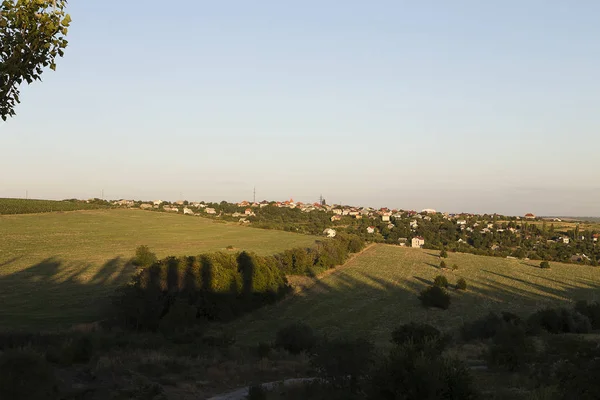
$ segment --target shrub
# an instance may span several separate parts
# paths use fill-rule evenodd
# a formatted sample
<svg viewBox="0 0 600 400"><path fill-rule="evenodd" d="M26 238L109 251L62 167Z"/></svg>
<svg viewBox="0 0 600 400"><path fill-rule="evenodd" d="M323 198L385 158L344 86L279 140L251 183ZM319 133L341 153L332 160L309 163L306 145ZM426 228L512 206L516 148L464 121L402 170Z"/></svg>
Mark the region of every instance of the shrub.
<svg viewBox="0 0 600 400"><path fill-rule="evenodd" d="M368 398L373 400L388 399L392 400L399 399L425 399L468 400L478 398L469 369L461 362L452 358L435 356L431 356L431 352L421 350L409 345L405 345L394 348L389 355L374 372Z"/></svg>
<svg viewBox="0 0 600 400"><path fill-rule="evenodd" d="M488 358L490 364L503 367L511 371L515 371L534 359L536 353L535 346L532 339L526 335L524 327L507 324L494 336L492 344L489 349Z"/></svg>
<svg viewBox="0 0 600 400"><path fill-rule="evenodd" d="M38 355L28 350L8 350L0 356L0 399L18 399L37 400L58 399L57 386L57 382L51 366L42 358Z"/></svg>
<svg viewBox="0 0 600 400"><path fill-rule="evenodd" d="M440 268L443 269L447 268L447 265L445 261L443 259L440 264Z"/></svg>
<svg viewBox="0 0 600 400"><path fill-rule="evenodd" d="M441 250L440 255L441 258L447 258L448 256L448 254L445 248Z"/></svg>
<svg viewBox="0 0 600 400"><path fill-rule="evenodd" d="M270 354L272 350L272 347L270 343L263 342L259 342L257 346L257 353L259 358L262 359L267 358Z"/></svg>
<svg viewBox="0 0 600 400"><path fill-rule="evenodd" d="M455 271L459 269L458 265L457 264L453 264L451 268L452 271Z"/></svg>
<svg viewBox="0 0 600 400"><path fill-rule="evenodd" d="M282 328L277 332L275 345L279 348L282 348L293 354L297 354L313 350L317 343L317 338L311 327L303 323L297 322Z"/></svg>
<svg viewBox="0 0 600 400"><path fill-rule="evenodd" d="M424 306L429 307L434 307L443 309L447 309L450 305L451 299L446 290L441 287L437 286L432 286L425 289L420 293L419 298Z"/></svg>
<svg viewBox="0 0 600 400"><path fill-rule="evenodd" d="M254 385L249 388L248 393L246 399L251 400L265 400L269 397L267 397L267 392L262 386L258 385Z"/></svg>
<svg viewBox="0 0 600 400"><path fill-rule="evenodd" d="M437 286L444 288L447 288L449 285L449 283L446 277L442 275L439 275L434 278L433 286Z"/></svg>
<svg viewBox="0 0 600 400"><path fill-rule="evenodd" d="M585 316L589 319L593 329L600 329L600 303L594 302L578 301L576 304L574 310Z"/></svg>
<svg viewBox="0 0 600 400"><path fill-rule="evenodd" d="M318 372L319 376L333 386L339 388L346 388L353 392L357 392L364 378L370 370L375 359L374 346L368 341L364 339L350 339L343 338L323 342L317 349L311 360L311 364Z"/></svg>
<svg viewBox="0 0 600 400"><path fill-rule="evenodd" d="M549 269L550 267L550 265L548 261L542 261L540 264L540 268L545 269Z"/></svg>
<svg viewBox="0 0 600 400"><path fill-rule="evenodd" d="M447 338L443 336L439 330L432 326L427 324L412 322L402 325L395 329L391 334L392 338L391 341L398 346L407 344L411 344L419 348L424 348L427 344L438 343L439 345L439 351L443 350L448 342Z"/></svg>
<svg viewBox="0 0 600 400"><path fill-rule="evenodd" d="M540 310L530 316L528 320L528 326L531 333L536 334L545 331L556 334L559 333L590 333L592 329L590 320L585 316L574 310L570 310L565 308L558 308L554 309L549 308Z"/></svg>
<svg viewBox="0 0 600 400"><path fill-rule="evenodd" d="M189 304L185 299L176 299L165 316L160 320L160 329L163 333L180 332L194 325L196 321L197 311L197 307Z"/></svg>
<svg viewBox="0 0 600 400"><path fill-rule="evenodd" d="M456 287L457 290L466 290L467 288L467 283L465 279L463 278L459 278L457 282Z"/></svg>
<svg viewBox="0 0 600 400"><path fill-rule="evenodd" d="M233 250L234 248L234 246L233 245L229 245L225 248L228 250Z"/></svg>
<svg viewBox="0 0 600 400"><path fill-rule="evenodd" d="M148 267L157 262L157 258L155 253L151 252L148 246L142 245L137 247L135 256L133 260L133 264L144 268Z"/></svg>
<svg viewBox="0 0 600 400"><path fill-rule="evenodd" d="M524 326L522 320L516 315L508 312L504 312L500 315L494 313L490 313L486 316L477 320L467 323L465 323L461 329L461 334L464 340L485 339L492 338L502 329L509 325L518 326Z"/></svg>

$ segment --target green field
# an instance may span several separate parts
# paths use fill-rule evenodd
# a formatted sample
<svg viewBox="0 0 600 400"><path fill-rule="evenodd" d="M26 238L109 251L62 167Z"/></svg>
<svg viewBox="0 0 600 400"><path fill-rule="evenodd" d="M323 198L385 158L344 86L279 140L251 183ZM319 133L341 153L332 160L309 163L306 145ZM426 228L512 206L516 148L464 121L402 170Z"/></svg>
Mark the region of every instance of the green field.
<svg viewBox="0 0 600 400"><path fill-rule="evenodd" d="M456 272L439 270L438 252L384 245L374 245L339 269L325 276L311 287L279 304L267 307L221 328L233 332L245 332L239 339L250 344L263 340L274 340L274 334L281 326L297 320L308 323L319 332L332 336L343 334L369 337L379 344L385 344L393 327L411 321L418 321L430 324L447 331L457 328L465 321L469 321L493 311L511 311L524 316L546 305L564 305L576 299L600 299L600 269L592 267L551 263L551 270L542 270L534 262L452 253L446 261L449 266L455 263L460 267ZM451 285L460 277L466 278L469 288L465 293L451 289L452 304L448 310L428 309L422 307L416 293L432 283L435 276L440 274L446 275Z"/></svg>
<svg viewBox="0 0 600 400"><path fill-rule="evenodd" d="M41 214L0 216L0 329L55 329L96 320L107 303L107 296L113 292L116 286L128 282L134 269L126 263L133 255L138 245L146 244L161 257L172 255L194 255L209 251L227 251L226 246L232 246L237 250L249 250L262 254L270 254L297 246L308 246L314 243L315 237L271 230L255 229L234 224L219 223L203 218L137 210L114 209Z"/></svg>

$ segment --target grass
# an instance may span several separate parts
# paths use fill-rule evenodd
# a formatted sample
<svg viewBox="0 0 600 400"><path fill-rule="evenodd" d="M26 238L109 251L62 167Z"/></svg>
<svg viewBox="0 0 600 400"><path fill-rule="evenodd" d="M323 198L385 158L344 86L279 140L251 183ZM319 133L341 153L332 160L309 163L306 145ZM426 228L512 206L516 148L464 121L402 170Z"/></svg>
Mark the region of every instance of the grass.
<svg viewBox="0 0 600 400"><path fill-rule="evenodd" d="M104 208L108 207L105 205L100 205L91 203L87 203L83 201L61 201L47 200L27 199L5 198L0 198L0 214L18 214L41 213L57 211L65 211L86 210Z"/></svg>
<svg viewBox="0 0 600 400"><path fill-rule="evenodd" d="M460 268L455 272L439 269L438 252L376 244L334 272L324 276L311 287L278 304L261 309L254 313L218 328L233 332L244 332L238 339L247 344L274 339L275 332L281 327L294 321L305 321L320 333L331 336L342 335L371 337L377 344L387 344L392 330L400 324L415 321L431 324L445 331L457 329L464 323L494 311L509 311L525 316L544 306L565 305L579 299L600 300L600 269L586 266L551 263L551 269L539 269L539 263L450 252L447 265L457 264ZM450 289L452 304L448 310L428 309L421 306L416 294L433 282L434 276L445 275L453 286L460 277L467 279L467 292Z"/></svg>
<svg viewBox="0 0 600 400"><path fill-rule="evenodd" d="M270 254L297 246L308 246L314 243L315 237L271 230L255 229L234 224L214 222L203 218L137 210L114 209L40 214L0 216L0 329L59 329L96 320L108 302L108 297L118 285L126 283L135 270L127 263L138 245L146 244L161 257L172 255L193 255L210 251L232 251L225 248L232 245L236 250L250 250L260 254Z"/></svg>

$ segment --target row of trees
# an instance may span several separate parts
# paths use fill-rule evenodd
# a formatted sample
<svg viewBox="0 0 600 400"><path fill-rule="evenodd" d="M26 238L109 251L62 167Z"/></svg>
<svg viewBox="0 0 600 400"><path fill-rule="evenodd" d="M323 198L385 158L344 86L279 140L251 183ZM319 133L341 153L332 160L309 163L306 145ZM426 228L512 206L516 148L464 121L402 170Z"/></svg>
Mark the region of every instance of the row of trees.
<svg viewBox="0 0 600 400"><path fill-rule="evenodd" d="M260 256L246 251L236 254L218 252L186 257L169 257L157 261L154 255L145 247L139 248L136 258L137 263L145 267L133 279L131 283L119 291L114 302L114 323L137 330L177 329L185 328L202 320L228 320L266 304L273 303L287 294L290 289L285 274L310 274L342 264L352 252L360 251L365 244L358 238L347 235L341 235L335 239L318 242L315 247L293 249L271 256Z"/></svg>

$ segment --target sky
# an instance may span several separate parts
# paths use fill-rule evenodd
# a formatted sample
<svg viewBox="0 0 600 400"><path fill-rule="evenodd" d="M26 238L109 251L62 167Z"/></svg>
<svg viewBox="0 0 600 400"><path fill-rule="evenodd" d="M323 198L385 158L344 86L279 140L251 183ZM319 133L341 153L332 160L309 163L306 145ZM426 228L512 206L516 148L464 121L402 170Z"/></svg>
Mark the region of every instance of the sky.
<svg viewBox="0 0 600 400"><path fill-rule="evenodd" d="M418 1L250 1L146 0L142 8L138 2L118 0L70 0L68 9L73 19L67 51L56 72L45 72L42 81L23 88L17 116L0 125L0 196L59 199L101 197L142 199L228 201L252 200L254 186L259 200L317 201L321 194L330 203L420 210L427 207L449 212L591 216L600 216L600 2L593 0Z"/></svg>

